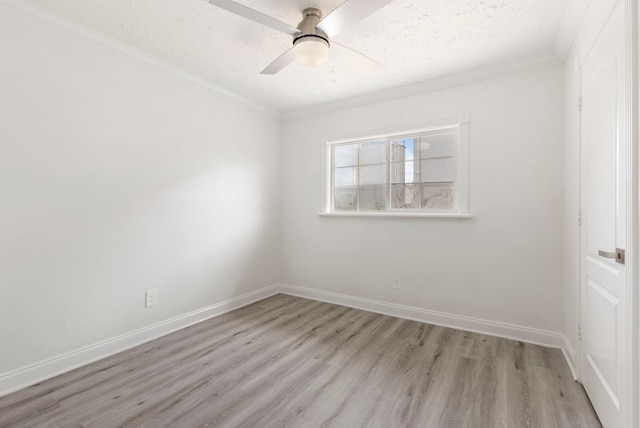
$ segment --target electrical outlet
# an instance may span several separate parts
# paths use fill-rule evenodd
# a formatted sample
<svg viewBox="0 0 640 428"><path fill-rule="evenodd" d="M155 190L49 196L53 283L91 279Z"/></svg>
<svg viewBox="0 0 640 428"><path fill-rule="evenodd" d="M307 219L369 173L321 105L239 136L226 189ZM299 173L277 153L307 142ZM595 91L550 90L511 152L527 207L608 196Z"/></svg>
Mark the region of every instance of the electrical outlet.
<svg viewBox="0 0 640 428"><path fill-rule="evenodd" d="M400 275L395 275L393 278L393 282L392 287L393 289L400 290L402 287L402 283Z"/></svg>
<svg viewBox="0 0 640 428"><path fill-rule="evenodd" d="M157 305L158 301L158 290L156 289L151 289L146 291L145 296L146 300L145 301L145 307L151 307Z"/></svg>

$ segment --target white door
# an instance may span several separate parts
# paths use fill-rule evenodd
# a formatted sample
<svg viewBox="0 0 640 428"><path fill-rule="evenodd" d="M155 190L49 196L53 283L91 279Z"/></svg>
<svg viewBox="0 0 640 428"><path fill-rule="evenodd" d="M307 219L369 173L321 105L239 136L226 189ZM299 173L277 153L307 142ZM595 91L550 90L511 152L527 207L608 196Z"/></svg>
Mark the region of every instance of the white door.
<svg viewBox="0 0 640 428"><path fill-rule="evenodd" d="M630 326L627 322L627 304L628 298L625 269L622 252L626 247L626 182L627 178L626 159L628 141L625 90L625 25L624 4L621 0L584 61L582 69L582 150L583 216L582 249L582 326L581 375L584 386L605 428L622 428L628 426L629 387L631 363L628 359L627 337Z"/></svg>

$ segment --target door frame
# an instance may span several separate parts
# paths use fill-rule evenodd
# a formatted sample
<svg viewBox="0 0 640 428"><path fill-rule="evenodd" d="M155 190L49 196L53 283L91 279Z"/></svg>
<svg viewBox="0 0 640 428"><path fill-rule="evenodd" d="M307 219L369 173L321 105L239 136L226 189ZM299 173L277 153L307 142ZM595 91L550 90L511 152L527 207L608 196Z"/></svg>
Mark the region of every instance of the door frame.
<svg viewBox="0 0 640 428"><path fill-rule="evenodd" d="M640 111L639 107L640 91L638 72L638 63L640 55L640 35L638 29L640 25L640 13L635 0L618 0L610 2L606 17L596 31L591 34L588 42L578 55L580 83L580 93L582 93L582 65L594 46L611 14L617 5L624 3L625 13L625 91L626 95L624 116L626 121L625 134L627 141L627 173L628 177L627 190L623 196L626 200L627 229L626 234L626 262L625 266L627 302L626 311L626 335L625 339L630 382L625 385L624 400L626 410L623 416L628 427L640 428L640 297L638 268L640 267L639 235L640 215L640 184L638 170L640 163L639 139ZM579 281L578 322L579 327L585 318L584 290L586 285L585 267L583 262L586 250L586 228L582 227L580 233ZM585 213L585 185L586 181L585 158L585 144L583 132L582 113L580 113L580 211ZM583 370L583 349L581 336L577 344L576 364L577 380L581 382Z"/></svg>

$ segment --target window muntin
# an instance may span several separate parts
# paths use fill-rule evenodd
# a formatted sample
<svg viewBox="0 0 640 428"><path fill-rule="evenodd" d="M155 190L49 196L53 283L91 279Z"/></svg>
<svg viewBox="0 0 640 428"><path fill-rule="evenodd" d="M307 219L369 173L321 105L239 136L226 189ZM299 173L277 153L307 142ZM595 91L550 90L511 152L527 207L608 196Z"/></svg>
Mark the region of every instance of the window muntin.
<svg viewBox="0 0 640 428"><path fill-rule="evenodd" d="M407 212L452 213L460 212L460 164L459 159L460 133L458 124L406 134L392 135L381 138L377 138L329 143L330 168L329 199L329 212Z"/></svg>

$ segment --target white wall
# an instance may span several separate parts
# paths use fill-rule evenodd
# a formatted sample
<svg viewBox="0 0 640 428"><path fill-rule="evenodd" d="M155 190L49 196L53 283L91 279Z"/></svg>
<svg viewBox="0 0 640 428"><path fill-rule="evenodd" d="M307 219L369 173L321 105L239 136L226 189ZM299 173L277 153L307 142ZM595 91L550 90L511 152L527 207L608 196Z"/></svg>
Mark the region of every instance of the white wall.
<svg viewBox="0 0 640 428"><path fill-rule="evenodd" d="M448 89L315 116L288 119L283 125L282 160L282 282L316 289L556 332L562 332L563 136L563 67L558 65ZM475 218L471 220L319 217L323 184L322 141L327 136L361 133L451 117L463 112L470 112L470 206ZM403 289L397 292L391 288L393 274L402 275Z"/></svg>
<svg viewBox="0 0 640 428"><path fill-rule="evenodd" d="M104 340L276 283L279 278L279 202L279 122L265 114L139 64L12 15L0 11L0 305L0 374ZM144 309L144 290L157 287L160 302L155 308Z"/></svg>

